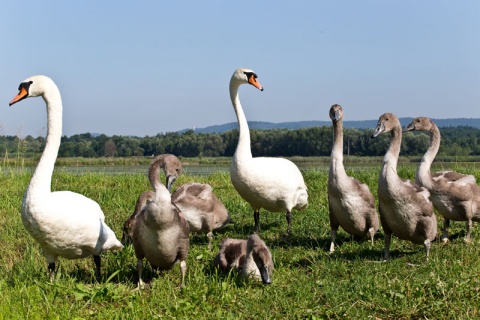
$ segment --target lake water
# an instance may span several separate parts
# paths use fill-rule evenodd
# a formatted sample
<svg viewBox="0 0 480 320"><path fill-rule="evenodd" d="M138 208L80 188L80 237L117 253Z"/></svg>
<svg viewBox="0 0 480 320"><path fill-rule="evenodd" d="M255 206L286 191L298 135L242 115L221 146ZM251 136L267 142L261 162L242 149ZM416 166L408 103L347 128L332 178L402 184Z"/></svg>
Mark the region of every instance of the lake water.
<svg viewBox="0 0 480 320"><path fill-rule="evenodd" d="M88 173L119 174L147 174L148 165L94 165L82 166L56 166L54 170L80 174ZM183 171L185 174L198 175L207 175L219 172L229 172L229 164L183 164ZM480 162L438 162L433 164L432 169L433 172L444 170L450 170L464 172L469 169L480 170ZM377 163L372 162L368 163L346 163L344 167L348 170L354 170L356 171L376 169L380 170L381 162ZM329 171L329 164L324 162L319 164L311 163L297 164L301 171L315 170L322 171ZM407 162L405 163L400 163L398 167L410 167L415 168L419 164L415 162ZM25 170L26 169L11 168L9 170ZM27 167L26 170L32 170L35 168Z"/></svg>

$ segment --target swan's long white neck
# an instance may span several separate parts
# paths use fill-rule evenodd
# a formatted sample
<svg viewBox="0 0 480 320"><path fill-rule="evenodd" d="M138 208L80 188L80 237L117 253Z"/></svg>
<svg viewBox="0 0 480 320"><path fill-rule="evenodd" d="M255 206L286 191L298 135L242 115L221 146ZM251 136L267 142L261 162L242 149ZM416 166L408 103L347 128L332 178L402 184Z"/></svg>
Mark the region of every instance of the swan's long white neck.
<svg viewBox="0 0 480 320"><path fill-rule="evenodd" d="M233 107L236 114L239 126L239 138L236 150L233 158L236 163L240 162L243 160L248 160L252 158L251 148L250 143L250 134L247 120L242 107L240 101L238 94L239 88L241 83L237 82L232 79L230 82L230 95Z"/></svg>
<svg viewBox="0 0 480 320"><path fill-rule="evenodd" d="M417 170L416 177L416 182L419 184L424 186L428 188L432 186L433 183L430 172L431 165L435 157L438 152L440 144L441 136L440 132L437 126L434 123L432 127L429 131L431 138L430 145L423 157L420 165Z"/></svg>
<svg viewBox="0 0 480 320"><path fill-rule="evenodd" d="M51 192L51 181L54 167L61 141L62 129L62 102L60 93L56 85L51 85L46 90L42 96L46 104L48 128L45 148L33 175L26 193L28 195L39 195Z"/></svg>
<svg viewBox="0 0 480 320"><path fill-rule="evenodd" d="M343 164L343 121L341 120L333 123L334 139L332 151L331 156L331 172L335 171L337 173L344 173L345 171Z"/></svg>

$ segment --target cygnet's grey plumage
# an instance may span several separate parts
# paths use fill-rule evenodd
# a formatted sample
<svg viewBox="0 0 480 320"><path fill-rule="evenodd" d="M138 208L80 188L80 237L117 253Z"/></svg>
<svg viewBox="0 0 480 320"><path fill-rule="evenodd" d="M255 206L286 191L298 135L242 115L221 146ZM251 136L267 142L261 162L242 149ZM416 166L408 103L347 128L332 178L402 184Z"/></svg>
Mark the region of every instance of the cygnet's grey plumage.
<svg viewBox="0 0 480 320"><path fill-rule="evenodd" d="M175 156L171 154L161 154L155 158L155 160L163 171L165 175L165 184L166 188L170 191L173 185L173 184L181 173L182 169L182 164L180 160ZM140 213L147 203L152 200L155 194L153 191L144 191L138 198L135 207L134 211L129 218L125 221L124 225L122 238L121 243L124 245L128 245L132 243L132 234L133 236L132 224L135 223L135 217Z"/></svg>
<svg viewBox="0 0 480 320"><path fill-rule="evenodd" d="M168 190L159 180L159 174L162 163L165 159L158 157L151 162L148 174L149 180L154 190L155 194L154 198L144 206L140 213L136 216L135 221L132 225L133 233L133 243L137 260L137 268L139 276L139 287L143 285L142 275L143 267L143 259L146 258L152 266L164 270L170 269L179 261L182 277L181 284L183 287L186 270L186 261L189 248L189 225L182 213L171 203L171 196Z"/></svg>
<svg viewBox="0 0 480 320"><path fill-rule="evenodd" d="M431 243L435 238L437 231L437 223L432 204L429 199L429 193L427 189L419 186L411 181L401 179L397 173L397 166L400 150L402 138L402 127L397 117L391 113L386 113L380 116L376 129L371 137L376 137L384 132L391 132L390 145L384 157L382 168L378 182L378 188L379 210L382 227L385 233L385 259L389 259L389 248L392 234L396 235L399 239L408 240L417 244L423 244L425 248L427 260L428 259Z"/></svg>
<svg viewBox="0 0 480 320"><path fill-rule="evenodd" d="M222 240L219 246L219 252L215 258L214 265L224 271L228 271L231 269L236 269L242 277L246 277L250 276L261 281L265 284L272 284L271 276L274 266L272 256L268 248L264 242L258 235L252 234L247 240L243 240L228 238Z"/></svg>
<svg viewBox="0 0 480 320"><path fill-rule="evenodd" d="M431 139L430 145L422 159L416 174L416 182L430 191L430 198L434 206L444 218L444 225L442 239L444 243L448 242L448 229L450 220L459 221L466 221L466 234L465 241L470 243L470 238L473 221L480 222L480 188L477 184L474 176L459 173L451 171L443 171L432 174L430 172L431 165L440 147L441 136L440 131L437 126L431 119L424 117L414 118L404 131L425 131L429 132Z"/></svg>
<svg viewBox="0 0 480 320"><path fill-rule="evenodd" d="M211 249L211 245L213 238L213 230L222 228L232 221L227 210L221 201L215 195L212 188L209 184L193 183L181 185L172 195L172 202L182 213L189 223L191 232L202 233L206 233L208 238L208 248ZM175 156L171 154L165 154L157 157L166 178L166 186L170 191L173 184L181 173L182 167L181 161ZM122 243L127 244L131 242L132 231L131 226L135 221L135 217L148 202L152 200L154 193L151 191L146 191L138 198L134 212L124 224Z"/></svg>
<svg viewBox="0 0 480 320"><path fill-rule="evenodd" d="M121 242L124 246L128 245L132 243L133 233L133 226L136 222L136 217L145 207L148 202L153 200L156 194L152 191L144 191L138 198L136 204L135 209L131 216L125 221L123 229L123 233Z"/></svg>
<svg viewBox="0 0 480 320"><path fill-rule="evenodd" d="M202 233L206 233L208 238L208 248L211 249L213 234L213 230L219 229L224 227L232 221L226 208L213 192L211 185L198 183L182 184L172 195L172 201L182 212L189 223L191 232Z"/></svg>
<svg viewBox="0 0 480 320"><path fill-rule="evenodd" d="M379 221L375 205L375 200L367 185L362 183L358 180L348 176L343 165L343 109L340 105L336 104L330 108L329 114L333 124L334 140L331 157L331 162L329 171L328 186L329 215L330 219L331 235L330 253L334 253L335 236L340 225L348 233L357 236L369 236L373 246L374 236L378 229L379 225Z"/></svg>

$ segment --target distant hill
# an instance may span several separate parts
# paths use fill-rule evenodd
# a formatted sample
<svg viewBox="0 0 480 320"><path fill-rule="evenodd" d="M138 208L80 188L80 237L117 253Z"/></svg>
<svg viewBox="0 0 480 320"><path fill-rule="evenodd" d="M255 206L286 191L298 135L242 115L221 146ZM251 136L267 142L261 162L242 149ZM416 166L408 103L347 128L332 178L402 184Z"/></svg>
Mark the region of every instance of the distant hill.
<svg viewBox="0 0 480 320"><path fill-rule="evenodd" d="M331 121L310 121L288 122L275 123L256 121L250 121L248 122L250 129L264 130L271 129L295 129L316 127L327 126L331 126ZM476 118L453 118L451 119L431 119L440 127L450 127L465 126L477 128L480 128L480 119ZM221 125L216 125L203 128L195 128L195 133L220 133L238 128L238 122L232 122ZM344 121L344 128L351 128L364 129L368 128L373 129L377 126L377 120L363 120L361 121ZM400 118L400 121L403 126L407 125L414 118ZM177 132L182 133L190 129L184 129Z"/></svg>

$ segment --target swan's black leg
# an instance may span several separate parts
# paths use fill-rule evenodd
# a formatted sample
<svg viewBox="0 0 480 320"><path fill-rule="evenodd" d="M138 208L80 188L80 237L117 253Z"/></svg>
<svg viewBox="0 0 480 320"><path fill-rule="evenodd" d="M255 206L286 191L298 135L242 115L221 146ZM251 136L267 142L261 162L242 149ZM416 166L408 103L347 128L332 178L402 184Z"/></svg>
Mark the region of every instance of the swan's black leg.
<svg viewBox="0 0 480 320"><path fill-rule="evenodd" d="M286 218L288 226L287 228L287 232L290 233L291 229L291 212L288 211L286 214Z"/></svg>
<svg viewBox="0 0 480 320"><path fill-rule="evenodd" d="M55 277L55 262L51 263L48 263L48 270L50 274L50 280L53 281Z"/></svg>
<svg viewBox="0 0 480 320"><path fill-rule="evenodd" d="M99 282L101 281L101 257L98 255L94 255L93 257L96 268L95 273L96 280Z"/></svg>
<svg viewBox="0 0 480 320"><path fill-rule="evenodd" d="M254 210L254 220L255 222L254 231L257 232L259 231L259 210Z"/></svg>

